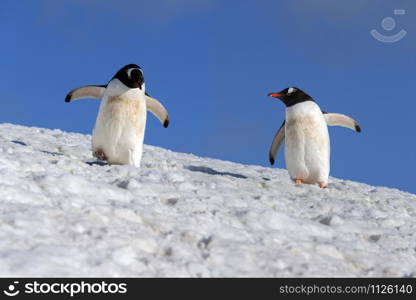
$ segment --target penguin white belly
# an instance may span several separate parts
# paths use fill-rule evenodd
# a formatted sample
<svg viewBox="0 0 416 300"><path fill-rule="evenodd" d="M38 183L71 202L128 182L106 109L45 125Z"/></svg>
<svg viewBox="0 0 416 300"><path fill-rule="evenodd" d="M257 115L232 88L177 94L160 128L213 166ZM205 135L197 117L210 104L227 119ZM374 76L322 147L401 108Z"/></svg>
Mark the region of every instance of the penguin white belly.
<svg viewBox="0 0 416 300"><path fill-rule="evenodd" d="M323 183L326 185L328 181L330 165L330 147L329 136L326 122L322 113L318 105L310 100L287 108L286 113L285 136L286 136L285 145L285 157L286 163L290 177L294 180L299 179L306 183Z"/></svg>
<svg viewBox="0 0 416 300"><path fill-rule="evenodd" d="M141 161L147 113L145 99L141 95L137 96L132 93L126 93L119 96L109 96L104 98L101 104L99 112L93 132L92 141L93 153L97 156L103 155L102 159L106 160L112 164L127 164L139 167Z"/></svg>

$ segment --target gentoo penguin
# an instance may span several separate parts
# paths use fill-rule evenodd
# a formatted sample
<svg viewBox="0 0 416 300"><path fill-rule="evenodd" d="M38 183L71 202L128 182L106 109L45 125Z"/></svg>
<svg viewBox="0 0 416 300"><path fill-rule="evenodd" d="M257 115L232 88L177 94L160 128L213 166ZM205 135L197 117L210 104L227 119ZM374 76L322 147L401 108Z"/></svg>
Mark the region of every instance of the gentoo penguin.
<svg viewBox="0 0 416 300"><path fill-rule="evenodd" d="M346 115L334 113L328 113L321 110L312 97L296 87L291 87L276 93L269 93L268 96L280 99L286 106L286 116L285 120L277 132L270 147L269 156L270 163L273 165L275 161L275 156L282 142L286 139L285 144L285 159L289 174L291 178L296 184L305 183L318 183L321 188L326 188L328 181L330 166L330 143L327 125L334 126L341 126L346 127L358 132L362 132L358 123Z"/></svg>
<svg viewBox="0 0 416 300"><path fill-rule="evenodd" d="M134 64L129 64L120 69L106 85L90 85L77 88L69 92L65 99L66 103L83 98L102 98L97 119L93 130L92 139L92 147L93 155L101 160L105 160L111 164L126 164L138 167L140 166L146 122L147 110L149 110L160 120L164 127L168 127L169 123L168 113L164 106L146 93L143 72L139 66Z"/></svg>

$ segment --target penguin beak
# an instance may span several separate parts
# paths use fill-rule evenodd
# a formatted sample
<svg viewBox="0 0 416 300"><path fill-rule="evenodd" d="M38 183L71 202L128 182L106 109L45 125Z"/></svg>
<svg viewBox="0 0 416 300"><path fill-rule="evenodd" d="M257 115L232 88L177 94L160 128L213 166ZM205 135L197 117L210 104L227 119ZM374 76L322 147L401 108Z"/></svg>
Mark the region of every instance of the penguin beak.
<svg viewBox="0 0 416 300"><path fill-rule="evenodd" d="M133 70L131 73L131 78L133 81L133 87L135 88L139 88L141 89L144 82L144 79L142 73L138 70Z"/></svg>
<svg viewBox="0 0 416 300"><path fill-rule="evenodd" d="M280 98L282 95L283 94L277 93L269 93L268 95L269 97Z"/></svg>

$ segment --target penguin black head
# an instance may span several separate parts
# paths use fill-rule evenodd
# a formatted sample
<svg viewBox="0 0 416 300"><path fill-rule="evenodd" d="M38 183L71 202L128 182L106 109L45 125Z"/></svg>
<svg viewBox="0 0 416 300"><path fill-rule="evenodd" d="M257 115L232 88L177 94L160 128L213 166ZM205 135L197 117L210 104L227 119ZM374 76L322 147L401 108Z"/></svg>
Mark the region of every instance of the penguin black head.
<svg viewBox="0 0 416 300"><path fill-rule="evenodd" d="M287 107L289 107L302 102L309 101L314 101L311 96L310 96L298 88L294 87L290 87L276 93L269 93L268 96L280 99Z"/></svg>
<svg viewBox="0 0 416 300"><path fill-rule="evenodd" d="M112 79L116 79L120 80L123 84L130 88L138 88L142 89L142 86L144 82L143 72L142 70L138 65L134 64L128 64L122 68L116 73Z"/></svg>

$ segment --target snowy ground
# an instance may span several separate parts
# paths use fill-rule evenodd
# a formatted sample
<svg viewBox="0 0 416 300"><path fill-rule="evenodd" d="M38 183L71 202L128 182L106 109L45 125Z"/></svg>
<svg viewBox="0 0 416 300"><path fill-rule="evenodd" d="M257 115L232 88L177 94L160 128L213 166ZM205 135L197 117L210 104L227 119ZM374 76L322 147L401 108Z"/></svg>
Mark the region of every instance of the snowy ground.
<svg viewBox="0 0 416 300"><path fill-rule="evenodd" d="M293 186L285 170L244 165L172 152L158 147L146 146L141 169L127 166L110 166L91 163L90 136L53 130L2 124L0 128L0 276L159 276L263 276L416 276L416 196L397 190L330 178L329 188L324 190L309 185Z"/></svg>

